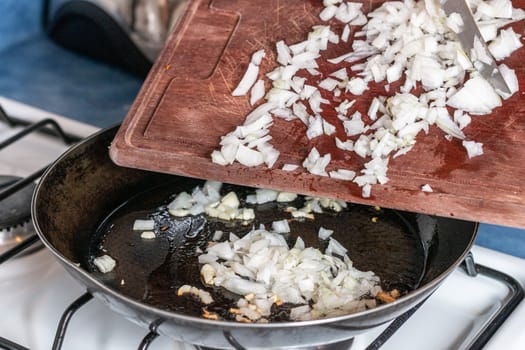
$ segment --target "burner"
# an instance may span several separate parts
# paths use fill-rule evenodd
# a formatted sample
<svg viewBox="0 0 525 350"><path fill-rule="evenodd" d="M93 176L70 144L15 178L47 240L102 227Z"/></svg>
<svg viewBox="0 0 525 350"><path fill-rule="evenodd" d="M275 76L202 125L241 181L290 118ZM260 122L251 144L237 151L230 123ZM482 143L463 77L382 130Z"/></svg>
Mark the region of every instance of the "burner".
<svg viewBox="0 0 525 350"><path fill-rule="evenodd" d="M31 222L31 200L33 192L35 188L35 184L31 183L15 193L0 201L0 254L6 251L35 233L34 227ZM6 176L0 175L0 190L21 179L21 178L13 176Z"/></svg>

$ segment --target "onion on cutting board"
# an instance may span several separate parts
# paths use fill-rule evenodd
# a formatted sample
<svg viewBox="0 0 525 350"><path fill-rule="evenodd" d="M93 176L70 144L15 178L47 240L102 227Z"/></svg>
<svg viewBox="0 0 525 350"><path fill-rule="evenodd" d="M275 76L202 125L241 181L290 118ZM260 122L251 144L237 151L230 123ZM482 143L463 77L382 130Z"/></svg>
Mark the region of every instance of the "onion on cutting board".
<svg viewBox="0 0 525 350"><path fill-rule="evenodd" d="M263 100L247 117L244 125L222 137L221 146L212 153L212 161L225 166L235 161L247 166L265 165L271 168L280 156L280 151L272 146L271 129L273 117L291 122L299 119L304 124L310 150L301 167L310 174L332 177L339 180L352 181L362 188L362 197L370 197L372 185L388 183L388 165L391 159L412 151L419 135L428 133L431 127L442 129L444 137L460 139L470 158L483 155L482 143L472 140L462 130L472 121L471 116L489 114L511 96L498 92L476 71L477 61L487 59L479 49L468 58L455 37L462 29L462 19L455 14L448 16L431 0L409 2L387 1L369 13L362 12L362 3L338 0L325 0L323 9L319 15L319 25L314 25L304 41L291 44L282 39L275 44L275 68L271 71L254 73L253 57L239 86L247 85L240 94L238 88L234 91L233 96L248 94L248 88L259 78L257 89L251 93L260 100L263 78L269 87ZM482 29L489 39L489 48L496 58L503 59L522 46L521 37L511 29L500 29L505 25L525 18L524 11L513 8L510 0L471 2L472 10ZM331 165L332 157L330 153L319 154L316 143L324 135L331 136L338 149L364 159L364 166L360 169L333 169ZM348 102L354 96L366 94L370 84L384 83L388 94L374 97L365 118ZM518 91L516 73L505 65L501 67L512 94ZM346 47L348 51L337 57L325 57L321 54L331 46ZM323 116L334 112L333 102L345 100L335 108L339 123L333 125ZM328 76L322 77L318 67L328 67ZM238 129L243 127L254 131L240 136ZM245 83L249 75L250 85ZM346 139L338 138L343 133ZM261 55L259 50L253 56Z"/></svg>

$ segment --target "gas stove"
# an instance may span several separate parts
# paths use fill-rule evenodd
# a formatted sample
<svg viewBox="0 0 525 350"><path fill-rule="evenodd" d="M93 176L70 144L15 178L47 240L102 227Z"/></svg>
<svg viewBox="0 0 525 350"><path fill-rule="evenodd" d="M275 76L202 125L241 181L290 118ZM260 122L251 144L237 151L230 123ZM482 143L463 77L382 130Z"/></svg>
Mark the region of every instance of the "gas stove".
<svg viewBox="0 0 525 350"><path fill-rule="evenodd" d="M404 315L394 321L371 330L355 338L351 350L392 349L522 349L525 342L525 334L521 330L525 312L525 303L520 302L521 286L525 285L525 260L475 245L472 250L473 260L467 259L465 268L459 268L450 275L432 296L409 315ZM13 349L51 349L61 317L72 303L85 293L85 289L62 268L47 249L38 246L29 254L25 250L23 255L8 260L0 265L0 348ZM25 128L24 123L37 123L43 120L52 119L66 132L65 142L52 131L44 133L32 133L0 150L0 176L13 176L24 177L36 175L68 148L70 143L92 134L97 128L0 97L0 104L8 115L19 121L19 125L11 126L0 116L0 144ZM149 331L138 326L110 310L95 298L88 302L74 313L63 337L62 349L137 349ZM160 335L149 345L147 349L194 349L192 345L184 344ZM11 232L22 226L31 236L31 229L27 227L27 215L22 207L21 223L0 225L0 233ZM15 243L26 239L22 236L7 237ZM52 123L46 122L43 130L48 131Z"/></svg>

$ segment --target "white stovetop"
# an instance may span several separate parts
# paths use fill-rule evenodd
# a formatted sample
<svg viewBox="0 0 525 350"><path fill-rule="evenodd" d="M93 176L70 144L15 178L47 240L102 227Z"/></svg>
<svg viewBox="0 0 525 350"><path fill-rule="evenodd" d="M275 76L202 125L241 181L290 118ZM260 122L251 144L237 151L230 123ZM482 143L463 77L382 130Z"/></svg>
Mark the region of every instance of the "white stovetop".
<svg viewBox="0 0 525 350"><path fill-rule="evenodd" d="M0 266L0 336L35 350L50 349L59 319L66 307L83 293L84 289L66 273L45 248L37 253L10 261ZM458 268L430 298L381 349L387 350L410 349L442 350L447 349L459 349L472 328L481 321L504 299L508 291L504 285L479 276L475 278L469 277ZM113 350L137 348L147 331L115 314L97 300L92 300L73 317L63 345L63 350ZM0 152L0 173L14 173L24 177L46 165L60 155L67 147L44 136L31 136L22 143ZM503 349L520 350L525 347L525 333L522 325L525 318L525 303L521 303L516 310L486 346L486 350L498 350ZM79 136L87 136L95 132L97 128L71 120L0 97L0 103L10 115L34 121L49 117L57 119L66 130ZM525 285L525 260L475 246L473 251L476 262L506 272ZM176 342L160 336L149 349L187 350L193 347ZM361 350L384 329L385 325L357 337L351 350ZM0 123L0 141L12 134L13 130ZM38 153L27 152L28 147L38 149Z"/></svg>

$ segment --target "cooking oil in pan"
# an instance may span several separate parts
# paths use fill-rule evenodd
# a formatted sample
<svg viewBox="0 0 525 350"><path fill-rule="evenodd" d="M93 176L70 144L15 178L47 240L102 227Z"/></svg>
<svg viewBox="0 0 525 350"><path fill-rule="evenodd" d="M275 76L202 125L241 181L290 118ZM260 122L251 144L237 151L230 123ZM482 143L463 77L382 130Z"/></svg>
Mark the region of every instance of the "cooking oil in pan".
<svg viewBox="0 0 525 350"><path fill-rule="evenodd" d="M201 280L198 256L204 251L218 229L225 232L222 239L228 239L228 233L232 232L241 237L253 228L263 224L270 228L273 221L291 218L285 209L289 206L301 207L305 199L301 196L292 203L280 203L274 202L257 205L247 205L242 199L255 190L250 188L227 185L223 185L223 194L234 190L244 206L254 207L256 219L247 223L239 221L229 222L201 215L178 218L169 215L166 205L181 191L191 192L194 187L203 184L197 181L176 182L157 187L132 196L129 200L114 211L103 221L90 248L90 258L109 253L117 262L115 269L108 274L101 274L93 267L92 272L100 279L123 294L157 308L199 317L203 314L201 302L189 296L177 296L178 288L186 284L210 291L215 301L208 309L226 320L233 318L228 311L240 297L221 288L205 286ZM397 289L403 294L418 287L419 282L425 271L425 250L418 233L415 218L409 214L360 205L350 205L340 213L330 212L316 213L314 220L289 220L291 232L286 238L291 246L299 235L307 245L324 251L325 247L318 237L319 227L329 228L334 231L333 237L348 249L348 255L356 268L365 271L374 271L381 279L383 290ZM154 219L156 237L152 239L143 239L140 232L132 230L134 220ZM274 311L269 321L288 321L288 310L291 305L285 305Z"/></svg>

